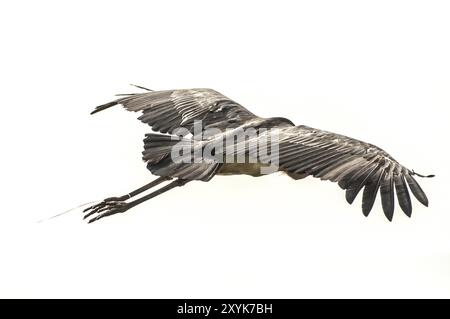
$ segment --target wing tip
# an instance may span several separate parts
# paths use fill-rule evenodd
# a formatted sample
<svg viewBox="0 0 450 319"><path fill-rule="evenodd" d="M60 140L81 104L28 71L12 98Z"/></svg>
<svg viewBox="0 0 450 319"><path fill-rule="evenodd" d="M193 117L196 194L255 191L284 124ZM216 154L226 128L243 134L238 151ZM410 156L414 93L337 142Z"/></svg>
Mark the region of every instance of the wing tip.
<svg viewBox="0 0 450 319"><path fill-rule="evenodd" d="M119 104L120 101L119 100L115 100L115 101L110 102L96 107L90 114L92 115L106 109L116 105Z"/></svg>
<svg viewBox="0 0 450 319"><path fill-rule="evenodd" d="M371 209L368 209L364 207L363 206L362 211L364 216L367 217L369 216Z"/></svg>

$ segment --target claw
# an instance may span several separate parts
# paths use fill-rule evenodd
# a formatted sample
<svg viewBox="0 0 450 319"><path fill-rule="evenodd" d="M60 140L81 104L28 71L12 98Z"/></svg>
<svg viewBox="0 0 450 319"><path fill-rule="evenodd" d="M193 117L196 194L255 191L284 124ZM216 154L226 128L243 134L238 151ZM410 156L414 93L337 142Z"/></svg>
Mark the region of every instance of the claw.
<svg viewBox="0 0 450 319"><path fill-rule="evenodd" d="M101 203L100 203L91 207L91 211L84 216L83 219L85 219L90 216L98 212L102 209L108 204L104 202L103 202Z"/></svg>
<svg viewBox="0 0 450 319"><path fill-rule="evenodd" d="M99 208L102 208L109 204L111 203L109 202L121 202L126 200L130 198L130 195L123 195L125 196L115 197L110 197L105 199L101 202L93 205L83 210L83 212L86 212L90 210L95 210ZM92 215L92 213L89 213L86 217ZM98 211L99 210L95 211L98 212Z"/></svg>
<svg viewBox="0 0 450 319"><path fill-rule="evenodd" d="M90 206L82 211L84 212L82 213L86 212L90 210L95 206L97 205L93 205L91 206Z"/></svg>
<svg viewBox="0 0 450 319"><path fill-rule="evenodd" d="M89 224L94 222L95 221L96 221L98 216L96 217L95 217L89 220L88 223Z"/></svg>
<svg viewBox="0 0 450 319"><path fill-rule="evenodd" d="M84 220L90 216L94 214L94 212L90 212L88 213L83 216L83 220Z"/></svg>
<svg viewBox="0 0 450 319"><path fill-rule="evenodd" d="M114 207L115 205L113 203L109 204L109 202L106 206L99 208L94 212L96 213L100 213L109 209L115 208Z"/></svg>
<svg viewBox="0 0 450 319"><path fill-rule="evenodd" d="M90 210L94 210L98 208L104 207L107 203L105 201L101 201L103 202L98 203L87 208L82 211L85 212L86 212Z"/></svg>
<svg viewBox="0 0 450 319"><path fill-rule="evenodd" d="M84 215L83 219L85 219L90 216L94 214L98 211L98 208L95 209L88 213Z"/></svg>
<svg viewBox="0 0 450 319"><path fill-rule="evenodd" d="M126 209L124 210L115 208L115 209L108 210L100 214L95 217L94 217L87 222L90 223L91 223L100 219L104 217L110 216L115 214L124 212Z"/></svg>
<svg viewBox="0 0 450 319"><path fill-rule="evenodd" d="M93 206L91 211L86 214L82 219L86 219L91 216L95 214L99 214L88 221L88 223L91 223L100 219L107 216L113 215L113 214L125 212L128 208L125 202L105 202L105 201Z"/></svg>
<svg viewBox="0 0 450 319"><path fill-rule="evenodd" d="M97 217L95 217L93 218L88 221L88 224L92 223L97 220Z"/></svg>

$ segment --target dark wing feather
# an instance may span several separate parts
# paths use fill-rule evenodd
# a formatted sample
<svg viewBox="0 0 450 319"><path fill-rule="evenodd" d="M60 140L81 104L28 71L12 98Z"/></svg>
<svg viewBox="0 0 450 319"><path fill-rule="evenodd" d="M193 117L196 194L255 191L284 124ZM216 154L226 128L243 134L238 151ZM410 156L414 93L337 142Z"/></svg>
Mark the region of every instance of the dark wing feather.
<svg viewBox="0 0 450 319"><path fill-rule="evenodd" d="M383 211L388 220L392 221L395 204L395 191L400 207L410 217L412 209L407 184L415 196L422 204L427 205L428 201L425 194L413 177L415 173L404 167L383 150L371 144L344 136L304 126L280 128L279 135L279 148L278 157L280 169L290 173L310 175L325 180L337 182L340 187L346 190L346 201L352 204L359 192L364 188L362 204L362 211L367 217L373 206L378 192L380 192ZM264 161L269 160L273 162L276 154L260 160Z"/></svg>
<svg viewBox="0 0 450 319"><path fill-rule="evenodd" d="M373 179L370 180L365 186L363 194L362 205L362 211L365 216L368 216L373 207L378 191L380 187L381 179L383 178L384 174L384 167L383 169L377 172Z"/></svg>
<svg viewBox="0 0 450 319"><path fill-rule="evenodd" d="M405 214L409 217L411 216L412 210L412 206L411 201L406 182L404 176L397 174L394 178L395 187L397 196L399 203L400 206Z"/></svg>
<svg viewBox="0 0 450 319"><path fill-rule="evenodd" d="M410 175L405 175L406 180L409 186L409 187L414 195L424 206L428 206L428 201L427 197L415 179Z"/></svg>
<svg viewBox="0 0 450 319"><path fill-rule="evenodd" d="M360 177L351 185L346 189L346 199L349 204L352 204L354 200L362 188L363 188L367 181L371 179L372 177L376 172L378 168L378 166L376 165L372 165L367 168L369 169L361 170L363 172L360 172Z"/></svg>
<svg viewBox="0 0 450 319"><path fill-rule="evenodd" d="M203 128L207 128L211 127L220 128L236 127L248 120L257 117L241 105L231 100L218 92L211 89L185 89L179 90L153 91L127 96L106 104L98 106L92 113L93 114L118 104L123 105L127 110L137 112L143 112L139 118L141 121L150 125L154 131L158 131L164 133L173 133L174 130L181 127L185 128L193 133L193 126L195 121L202 121Z"/></svg>
<svg viewBox="0 0 450 319"><path fill-rule="evenodd" d="M389 221L392 221L394 210L395 203L394 198L393 178L392 174L388 171L385 171L384 176L381 182L380 188L380 192L382 204L382 207L385 215Z"/></svg>

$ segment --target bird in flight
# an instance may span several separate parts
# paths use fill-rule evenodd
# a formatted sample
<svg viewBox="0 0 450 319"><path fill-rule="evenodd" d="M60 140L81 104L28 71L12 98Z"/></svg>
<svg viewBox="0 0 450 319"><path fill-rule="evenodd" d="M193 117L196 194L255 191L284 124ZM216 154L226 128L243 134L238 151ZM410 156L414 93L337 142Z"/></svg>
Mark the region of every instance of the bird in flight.
<svg viewBox="0 0 450 319"><path fill-rule="evenodd" d="M125 195L107 198L83 211L90 223L111 215L125 212L131 208L174 188L183 186L192 181L209 181L216 175L231 175L242 174L258 176L280 171L297 180L310 176L335 182L344 190L347 202L351 204L362 189L362 211L365 216L369 215L379 192L383 211L388 220L392 221L395 203L395 193L399 206L409 218L413 212L409 190L421 204L428 206L428 199L414 177L434 177L419 174L403 166L381 148L352 138L302 125L296 126L289 120L281 117L265 118L260 117L213 89L185 89L154 91L137 85L144 93L122 94L120 98L97 107L91 115L119 104L129 111L141 113L139 120L148 125L157 133L145 134L143 157L150 172L159 178ZM135 199L139 195L163 183L167 184L154 191ZM244 138L239 139L239 134L250 131Z"/></svg>

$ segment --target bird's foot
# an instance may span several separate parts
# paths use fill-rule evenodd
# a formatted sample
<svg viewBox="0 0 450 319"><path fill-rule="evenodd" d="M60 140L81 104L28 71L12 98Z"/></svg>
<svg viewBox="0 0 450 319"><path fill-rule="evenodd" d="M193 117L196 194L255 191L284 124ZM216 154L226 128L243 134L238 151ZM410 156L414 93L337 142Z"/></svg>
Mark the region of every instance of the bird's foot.
<svg viewBox="0 0 450 319"><path fill-rule="evenodd" d="M105 207L108 203L115 202L122 202L130 198L130 196L129 195L126 195L118 197L113 197L107 198L102 201L83 210L83 213L90 211L84 218L88 217L93 214L95 213L100 209Z"/></svg>
<svg viewBox="0 0 450 319"><path fill-rule="evenodd" d="M103 201L82 211L86 213L83 218L84 220L91 216L97 215L89 219L88 223L91 223L100 219L104 217L119 213L122 213L129 209L129 204L123 201L129 197L123 196L121 197L114 197L106 199Z"/></svg>

